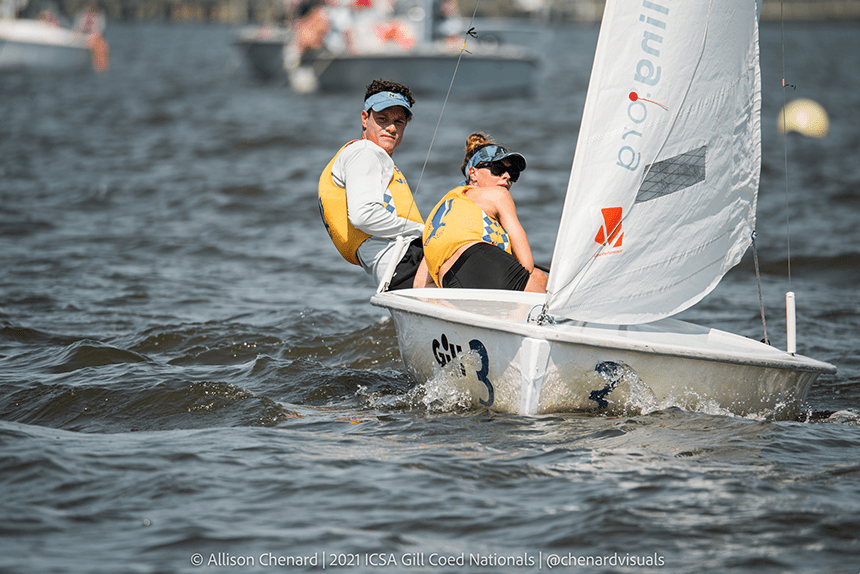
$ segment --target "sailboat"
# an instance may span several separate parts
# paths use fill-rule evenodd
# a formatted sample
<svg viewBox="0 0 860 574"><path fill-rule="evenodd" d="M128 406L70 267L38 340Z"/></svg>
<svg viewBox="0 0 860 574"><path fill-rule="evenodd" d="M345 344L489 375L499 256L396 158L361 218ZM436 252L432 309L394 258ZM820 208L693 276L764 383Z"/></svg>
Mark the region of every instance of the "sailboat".
<svg viewBox="0 0 860 574"><path fill-rule="evenodd" d="M791 326L786 351L746 337L682 321L672 317L703 299L740 260L753 239L761 160L761 88L756 0L671 3L667 0L607 0L549 276L547 294L465 289L418 289L376 292L370 303L391 311L404 364L416 379L446 381L471 402L500 412L526 415L585 410L624 411L671 407L782 419L796 417L815 378L837 372L832 365L797 354ZM790 326L793 306L787 309Z"/></svg>

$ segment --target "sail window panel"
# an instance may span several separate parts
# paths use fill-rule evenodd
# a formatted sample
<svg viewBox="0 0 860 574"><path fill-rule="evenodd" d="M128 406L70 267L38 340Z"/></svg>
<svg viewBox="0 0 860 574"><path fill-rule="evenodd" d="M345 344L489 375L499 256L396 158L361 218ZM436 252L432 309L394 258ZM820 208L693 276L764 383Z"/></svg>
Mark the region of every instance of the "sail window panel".
<svg viewBox="0 0 860 574"><path fill-rule="evenodd" d="M654 163L647 167L645 171L646 175L637 192L636 203L640 203L660 198L685 189L705 180L706 172L706 156L707 146L703 146L697 149Z"/></svg>

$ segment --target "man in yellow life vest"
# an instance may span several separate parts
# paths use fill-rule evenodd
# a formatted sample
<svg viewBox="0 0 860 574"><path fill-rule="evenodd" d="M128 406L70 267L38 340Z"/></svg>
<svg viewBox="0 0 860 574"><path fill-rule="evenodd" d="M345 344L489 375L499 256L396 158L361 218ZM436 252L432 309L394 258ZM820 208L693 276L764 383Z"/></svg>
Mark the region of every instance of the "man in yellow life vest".
<svg viewBox="0 0 860 574"><path fill-rule="evenodd" d="M424 224L406 180L394 163L391 156L402 140L405 129L412 116L413 97L408 87L391 81L375 80L366 89L364 108L361 114L362 129L361 138L345 144L326 167L319 180L319 207L324 224L335 246L346 260L364 268L376 286L381 284L392 259L398 256L396 245L398 236L404 238L408 245L404 254L399 259L388 285L389 290L433 285L423 259L422 235Z"/></svg>

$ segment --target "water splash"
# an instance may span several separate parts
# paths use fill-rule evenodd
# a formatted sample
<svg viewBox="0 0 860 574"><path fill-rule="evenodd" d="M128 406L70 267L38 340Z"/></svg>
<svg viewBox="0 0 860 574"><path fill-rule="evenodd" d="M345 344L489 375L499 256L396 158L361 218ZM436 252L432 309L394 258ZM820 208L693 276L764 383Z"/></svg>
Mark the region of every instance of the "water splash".
<svg viewBox="0 0 860 574"><path fill-rule="evenodd" d="M607 407L609 413L626 415L639 414L647 414L661 408L656 397L650 388L629 365L623 363L607 362L602 362L595 367L595 371L607 384L603 389L592 391L590 399L596 401L599 408Z"/></svg>
<svg viewBox="0 0 860 574"><path fill-rule="evenodd" d="M405 393L392 395L371 391L364 385L359 385L356 395L368 408L374 408L411 411L425 411L429 413L446 413L468 411L479 405L478 399L466 390L461 390L458 384L462 382L463 370L468 368L475 359L470 352L462 355L442 368L430 380L415 385Z"/></svg>
<svg viewBox="0 0 860 574"><path fill-rule="evenodd" d="M711 398L706 398L691 390L685 389L678 394L658 399L649 386L630 366L623 363L603 362L596 366L595 371L600 378L595 377L596 380L606 380L606 386L599 390L592 391L590 398L602 409L606 409L607 414L627 416L632 415L647 415L657 411L662 411L679 408L689 412L711 415L762 421L780 419L783 411L792 406L787 402L780 402L771 409L745 415L740 417Z"/></svg>
<svg viewBox="0 0 860 574"><path fill-rule="evenodd" d="M860 426L860 414L849 409L847 410L841 410L833 413L823 422L843 424L854 426Z"/></svg>
<svg viewBox="0 0 860 574"><path fill-rule="evenodd" d="M478 399L469 392L460 389L457 381L462 382L464 372L474 372L478 365L478 360L474 351L470 351L461 355L443 367L431 378L425 383L416 387L411 393L414 401L430 412L436 413L469 410L479 405Z"/></svg>

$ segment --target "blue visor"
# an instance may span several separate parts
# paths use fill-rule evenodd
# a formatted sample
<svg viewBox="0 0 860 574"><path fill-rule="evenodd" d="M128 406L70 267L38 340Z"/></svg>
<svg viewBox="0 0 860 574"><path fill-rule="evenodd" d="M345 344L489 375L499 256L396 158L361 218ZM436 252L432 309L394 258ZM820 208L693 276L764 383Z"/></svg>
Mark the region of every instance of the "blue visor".
<svg viewBox="0 0 860 574"><path fill-rule="evenodd" d="M470 158L463 173L468 177L469 168L478 166L479 164L492 163L508 158L511 160L512 165L518 167L521 171L526 169L526 161L523 155L509 150L501 146L493 144L481 148Z"/></svg>
<svg viewBox="0 0 860 574"><path fill-rule="evenodd" d="M378 112L393 106L400 106L404 108L408 117L411 118L412 116L411 106L406 97L401 94L392 92L385 91L374 94L365 100L364 110L368 112L371 108Z"/></svg>

